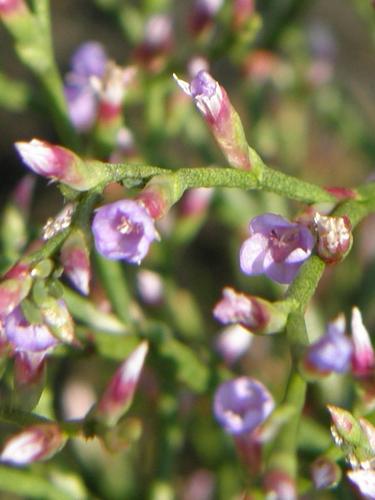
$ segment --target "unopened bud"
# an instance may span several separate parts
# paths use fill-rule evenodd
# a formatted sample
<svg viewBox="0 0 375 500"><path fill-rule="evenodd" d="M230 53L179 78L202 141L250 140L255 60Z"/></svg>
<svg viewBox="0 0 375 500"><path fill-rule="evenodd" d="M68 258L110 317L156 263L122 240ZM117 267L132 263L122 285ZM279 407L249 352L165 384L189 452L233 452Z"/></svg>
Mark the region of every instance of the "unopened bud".
<svg viewBox="0 0 375 500"><path fill-rule="evenodd" d="M311 475L314 485L316 489L324 489L328 488L333 487L340 481L341 477L341 470L339 466L333 461L325 457L321 457L316 459L311 466Z"/></svg>
<svg viewBox="0 0 375 500"><path fill-rule="evenodd" d="M93 416L98 419L105 422L108 426L112 426L116 425L119 419L126 413L132 402L135 391L137 387L142 370L145 358L148 350L148 346L147 342L142 342L130 355L117 370L104 392L104 393L93 411Z"/></svg>
<svg viewBox="0 0 375 500"><path fill-rule="evenodd" d="M100 163L93 161L85 162L73 152L63 147L57 145L53 145L47 142L34 139L29 142L20 142L16 143L16 148L25 164L36 173L51 179L55 181L59 181L79 191L86 191L96 186L105 179L105 171Z"/></svg>
<svg viewBox="0 0 375 500"><path fill-rule="evenodd" d="M172 21L168 15L158 14L149 18L145 25L144 32L144 37L142 42L136 49L135 55L138 62L151 71L156 72L161 70L165 64L166 57L171 50L174 42Z"/></svg>
<svg viewBox="0 0 375 500"><path fill-rule="evenodd" d="M266 499L275 500L297 500L297 490L295 482L293 478L287 473L281 470L275 470L277 469L269 471L265 476L264 481L264 488L266 495Z"/></svg>
<svg viewBox="0 0 375 500"><path fill-rule="evenodd" d="M8 16L16 16L20 14L25 12L27 9L26 5L24 1L25 0L0 0L0 16L4 16L4 18Z"/></svg>
<svg viewBox="0 0 375 500"><path fill-rule="evenodd" d="M240 325L236 324L227 327L219 334L216 340L215 345L217 351L222 356L226 363L230 365L237 361L240 357L244 355L252 343L253 337L249 331Z"/></svg>
<svg viewBox="0 0 375 500"><path fill-rule="evenodd" d="M56 423L47 423L32 426L13 436L7 441L0 456L1 461L17 465L26 465L38 461L46 460L56 454L65 445L66 438Z"/></svg>
<svg viewBox="0 0 375 500"><path fill-rule="evenodd" d="M225 89L218 84L208 72L202 70L194 77L190 83L180 80L175 74L174 77L178 85L188 96L192 97L197 107L204 117L221 149L231 166L246 170L250 170L251 167L249 155L249 149L241 121L240 117L231 104Z"/></svg>
<svg viewBox="0 0 375 500"><path fill-rule="evenodd" d="M214 317L223 324L227 324L238 323L256 334L264 334L275 333L283 329L286 323L288 312L281 307L260 298L240 293L229 287L223 288L223 297L216 305L213 311Z"/></svg>
<svg viewBox="0 0 375 500"><path fill-rule="evenodd" d="M30 290L32 282L28 266L21 263L19 263L9 270L5 276L5 280L0 283L0 320L3 319L13 311L28 294Z"/></svg>
<svg viewBox="0 0 375 500"><path fill-rule="evenodd" d="M190 21L190 29L194 35L198 35L209 28L213 22L216 15L220 9L223 3L223 0L195 0L189 21Z"/></svg>
<svg viewBox="0 0 375 500"><path fill-rule="evenodd" d="M339 217L323 216L318 213L316 213L314 217L315 230L317 235L317 254L327 263L334 263L339 262L345 258L351 247L352 243L352 227L349 219L347 216Z"/></svg>
<svg viewBox="0 0 375 500"><path fill-rule="evenodd" d="M74 343L75 339L74 330L74 322L65 304L62 300L57 300L52 297L48 297L40 306L41 314L45 323L56 338L62 342L70 344Z"/></svg>
<svg viewBox="0 0 375 500"><path fill-rule="evenodd" d="M37 404L44 388L46 367L46 351L35 352L27 351L20 351L15 354L14 375L14 382L15 388L13 400L17 407L21 408L24 410L32 410Z"/></svg>
<svg viewBox="0 0 375 500"><path fill-rule="evenodd" d="M60 259L65 273L77 289L82 293L86 295L89 293L89 283L91 275L91 269L89 251L84 233L78 229L74 229L70 234L64 243L61 250Z"/></svg>
<svg viewBox="0 0 375 500"><path fill-rule="evenodd" d="M365 377L374 373L375 363L375 355L368 332L363 323L361 312L357 307L354 307L352 311L352 319L351 323L353 344L354 347L352 357L352 371L355 376L361 377Z"/></svg>

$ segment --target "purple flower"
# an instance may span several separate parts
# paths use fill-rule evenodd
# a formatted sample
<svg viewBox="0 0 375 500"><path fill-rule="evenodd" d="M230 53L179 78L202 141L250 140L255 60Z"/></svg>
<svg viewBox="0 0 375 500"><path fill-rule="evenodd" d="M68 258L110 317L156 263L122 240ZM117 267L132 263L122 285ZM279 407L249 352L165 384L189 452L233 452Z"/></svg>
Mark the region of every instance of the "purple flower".
<svg viewBox="0 0 375 500"><path fill-rule="evenodd" d="M293 280L302 264L311 254L314 244L314 239L308 228L301 224L297 223L292 223L280 216L271 213L267 213L252 219L249 226L250 236L243 244L240 251L240 265L243 272L250 275L258 275L263 273L276 282L288 284Z"/></svg>
<svg viewBox="0 0 375 500"><path fill-rule="evenodd" d="M17 307L12 313L7 316L4 322L5 333L9 342L17 352L43 352L57 345L59 342L51 333L47 326L43 324L30 324L24 316L20 307Z"/></svg>
<svg viewBox="0 0 375 500"><path fill-rule="evenodd" d="M94 77L101 78L104 74L108 59L103 47L97 42L86 42L79 47L74 54L71 60L71 65L72 71L66 76L65 81L64 90L70 117L73 124L79 131L87 131L93 124L96 116L97 108L97 100L94 90L91 86L90 82L90 78Z"/></svg>
<svg viewBox="0 0 375 500"><path fill-rule="evenodd" d="M353 350L352 342L345 334L345 318L341 314L336 320L328 324L327 332L316 342L308 348L305 358L305 368L309 371L321 374L326 374L332 372L341 373L345 373L349 368Z"/></svg>
<svg viewBox="0 0 375 500"><path fill-rule="evenodd" d="M226 431L231 434L238 435L251 432L263 422L270 414L274 407L274 402L272 396L263 384L256 380L248 377L240 377L221 384L216 391L214 398L214 413L216 418Z"/></svg>
<svg viewBox="0 0 375 500"><path fill-rule="evenodd" d="M72 73L78 77L79 76L88 79L92 76L96 76L101 77L104 73L105 67L107 63L108 59L107 55L102 45L98 42L92 41L88 41L79 46L71 58L71 63Z"/></svg>
<svg viewBox="0 0 375 500"><path fill-rule="evenodd" d="M146 255L150 245L158 236L157 232L154 226L154 221L143 206L138 202L134 200L122 200L106 205L98 209L94 217L92 227L97 251L108 259L123 259L131 263L135 263L139 264Z"/></svg>

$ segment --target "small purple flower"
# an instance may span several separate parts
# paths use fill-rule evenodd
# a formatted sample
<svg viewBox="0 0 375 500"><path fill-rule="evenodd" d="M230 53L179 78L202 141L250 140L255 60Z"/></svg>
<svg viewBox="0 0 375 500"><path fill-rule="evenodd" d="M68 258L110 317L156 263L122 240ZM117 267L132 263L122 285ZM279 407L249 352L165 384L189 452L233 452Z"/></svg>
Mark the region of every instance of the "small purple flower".
<svg viewBox="0 0 375 500"><path fill-rule="evenodd" d="M97 251L108 259L123 259L131 263L135 263L139 264L146 255L153 240L157 239L158 234L154 226L154 221L143 206L138 202L134 200L122 200L106 205L98 209L94 217L92 227Z"/></svg>
<svg viewBox="0 0 375 500"><path fill-rule="evenodd" d="M241 246L240 255L240 265L243 272L249 275L258 275L264 273L270 278L280 283L288 284L293 280L302 264L311 254L314 244L314 239L311 233L307 227L299 223L292 223L281 216L269 213L252 218L249 226L250 236Z"/></svg>
<svg viewBox="0 0 375 500"><path fill-rule="evenodd" d="M79 46L71 58L71 65L72 73L78 77L79 76L88 79L92 76L96 76L101 77L104 73L105 67L107 63L108 59L107 55L102 45L98 42L92 41L88 41Z"/></svg>
<svg viewBox="0 0 375 500"><path fill-rule="evenodd" d="M15 350L17 352L43 352L51 348L56 346L59 342L51 333L47 326L43 324L30 324L24 316L20 307L17 307L12 313L7 316L4 322L5 333L8 340Z"/></svg>
<svg viewBox="0 0 375 500"><path fill-rule="evenodd" d="M100 43L96 42L86 42L79 47L74 54L71 60L71 65L72 71L68 73L65 79L64 91L68 106L70 118L77 130L82 131L86 131L90 129L94 122L97 111L97 99L93 88L90 83L90 79L93 77L101 78L104 74L108 59L104 49Z"/></svg>
<svg viewBox="0 0 375 500"><path fill-rule="evenodd" d="M351 341L345 334L345 319L342 314L334 321L329 323L326 333L316 342L308 348L305 358L305 368L310 371L316 372L323 375L331 372L340 373L345 373L349 368L353 350L353 346Z"/></svg>
<svg viewBox="0 0 375 500"><path fill-rule="evenodd" d="M270 414L274 407L274 402L272 396L263 384L256 380L248 377L240 377L221 384L216 391L214 398L214 413L217 420L227 432L234 435L238 435L251 432L259 426Z"/></svg>

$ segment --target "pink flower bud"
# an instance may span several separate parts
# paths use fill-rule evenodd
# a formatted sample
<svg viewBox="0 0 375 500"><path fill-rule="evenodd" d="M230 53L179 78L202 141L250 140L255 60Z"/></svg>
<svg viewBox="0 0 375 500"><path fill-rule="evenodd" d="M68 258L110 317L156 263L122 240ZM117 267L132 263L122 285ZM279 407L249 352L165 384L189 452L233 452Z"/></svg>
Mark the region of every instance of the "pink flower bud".
<svg viewBox="0 0 375 500"><path fill-rule="evenodd" d="M220 9L223 3L223 0L195 0L189 21L190 21L190 28L193 34L198 35L208 28L212 23L216 15Z"/></svg>
<svg viewBox="0 0 375 500"><path fill-rule="evenodd" d="M240 118L238 114L233 107L224 88L220 86L218 82L214 80L210 74L203 70L198 73L192 80L190 84L180 79L175 75L173 76L180 87L188 96L192 97L197 107L204 117L212 132L215 138L231 166L247 170L251 168L249 156L249 149Z"/></svg>
<svg viewBox="0 0 375 500"><path fill-rule="evenodd" d="M129 86L135 77L136 69L134 66L123 68L111 62L108 62L103 77L93 76L90 78L90 82L99 99L99 106L97 120L108 125L108 123L118 119L122 113L122 107L123 101Z"/></svg>
<svg viewBox="0 0 375 500"><path fill-rule="evenodd" d="M368 332L364 326L360 310L355 306L352 311L352 318L351 322L353 345L354 347L352 357L352 371L355 376L364 377L371 375L374 371L375 365L375 357L374 352Z"/></svg>
<svg viewBox="0 0 375 500"><path fill-rule="evenodd" d="M94 416L99 419L106 422L110 426L114 426L125 413L128 409L132 402L135 391L136 390L148 349L148 342L142 342L129 356L118 369L109 383L96 407L93 412Z"/></svg>
<svg viewBox="0 0 375 500"><path fill-rule="evenodd" d="M264 481L264 489L267 495L267 498L271 498L276 500L297 500L297 494L296 485L294 479L285 472L281 470L272 470L266 474Z"/></svg>
<svg viewBox="0 0 375 500"><path fill-rule="evenodd" d="M145 25L144 32L144 38L140 45L136 48L135 55L137 61L151 71L155 72L159 71L165 64L166 57L171 50L174 42L172 20L168 15L158 14L149 18Z"/></svg>
<svg viewBox="0 0 375 500"><path fill-rule="evenodd" d="M50 458L54 455L64 446L66 439L57 424L51 423L45 423L32 426L13 436L7 441L0 456L1 461L21 466Z"/></svg>
<svg viewBox="0 0 375 500"><path fill-rule="evenodd" d="M27 10L26 4L25 4L24 0L0 0L0 16L14 16L24 12Z"/></svg>
<svg viewBox="0 0 375 500"><path fill-rule="evenodd" d="M32 282L28 267L21 263L19 263L9 270L5 276L6 279L0 283L0 320L2 320L13 311L28 294L30 290Z"/></svg>
<svg viewBox="0 0 375 500"><path fill-rule="evenodd" d="M25 164L36 173L51 179L55 181L59 181L79 191L84 191L92 188L105 179L105 172L101 166L95 162L86 163L73 152L63 147L51 144L47 142L34 139L29 142L20 142L16 143L16 148Z"/></svg>
<svg viewBox="0 0 375 500"><path fill-rule="evenodd" d="M314 217L315 230L317 235L317 254L327 263L334 263L339 262L344 259L351 247L352 241L352 226L347 216L339 217L323 216L318 213L316 213Z"/></svg>
<svg viewBox="0 0 375 500"><path fill-rule="evenodd" d="M14 382L15 390L13 395L14 403L16 406L24 410L31 410L37 405L43 391L45 385L46 359L47 350L38 352L24 351L19 351L15 353L14 373Z"/></svg>
<svg viewBox="0 0 375 500"><path fill-rule="evenodd" d="M223 288L223 297L216 305L213 311L214 317L219 321L224 324L238 323L247 328L252 332L262 334L274 333L281 330L285 325L287 317L287 312L265 300L260 298L240 293L229 287Z"/></svg>
<svg viewBox="0 0 375 500"><path fill-rule="evenodd" d="M314 461L311 467L311 475L314 485L316 489L323 489L332 487L340 481L341 477L341 470L337 464L333 461L325 457L321 457Z"/></svg>
<svg viewBox="0 0 375 500"><path fill-rule="evenodd" d="M89 251L85 237L82 231L78 229L74 229L70 234L62 246L60 257L61 263L63 265L64 271L76 288L83 294L88 295L89 291L89 284L91 273L91 269Z"/></svg>
<svg viewBox="0 0 375 500"><path fill-rule="evenodd" d="M214 193L214 188L195 188L197 189L192 189L186 192L179 205L180 214L185 217L194 217L199 216L205 213L208 207Z"/></svg>

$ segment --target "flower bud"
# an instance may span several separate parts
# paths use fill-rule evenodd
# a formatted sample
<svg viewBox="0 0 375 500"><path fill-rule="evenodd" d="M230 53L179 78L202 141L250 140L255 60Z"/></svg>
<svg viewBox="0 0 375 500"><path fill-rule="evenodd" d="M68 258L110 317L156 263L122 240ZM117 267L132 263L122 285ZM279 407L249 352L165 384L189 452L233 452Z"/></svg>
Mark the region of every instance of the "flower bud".
<svg viewBox="0 0 375 500"><path fill-rule="evenodd" d="M266 494L266 498L278 500L297 500L297 490L295 482L293 478L287 473L281 470L275 470L268 471L264 479L264 489Z"/></svg>
<svg viewBox="0 0 375 500"><path fill-rule="evenodd" d="M368 376L374 373L375 363L375 355L368 332L364 326L360 310L356 306L352 310L352 319L351 323L353 344L352 365L352 371L355 376L362 377Z"/></svg>
<svg viewBox="0 0 375 500"><path fill-rule="evenodd" d="M14 388L13 403L18 407L29 411L33 409L38 403L44 388L45 383L46 363L46 351L35 352L27 351L19 351L15 353L14 376Z"/></svg>
<svg viewBox="0 0 375 500"><path fill-rule="evenodd" d="M217 351L229 366L234 363L242 356L243 356L250 346L253 338L250 332L245 328L240 325L236 324L223 329L216 339L215 346Z"/></svg>
<svg viewBox="0 0 375 500"><path fill-rule="evenodd" d="M132 402L139 380L142 370L145 358L148 351L148 346L147 342L142 342L129 356L118 369L109 383L102 396L93 411L93 415L110 426L116 425L119 419L126 413Z"/></svg>
<svg viewBox="0 0 375 500"><path fill-rule="evenodd" d="M281 307L260 298L240 293L229 287L223 288L223 297L215 306L213 312L215 318L219 321L224 324L238 323L247 328L253 333L258 334L264 334L275 333L283 329L286 323L288 312Z"/></svg>
<svg viewBox="0 0 375 500"><path fill-rule="evenodd" d="M91 275L91 269L89 251L84 233L79 229L74 229L65 241L61 249L60 260L66 274L76 288L85 295L88 295L89 291L89 283Z"/></svg>
<svg viewBox="0 0 375 500"><path fill-rule="evenodd" d="M262 423L267 419L274 407L274 401L272 396L262 383L254 379L247 377L241 377L222 383L215 392L213 409L216 419L228 434L239 435L252 432Z"/></svg>
<svg viewBox="0 0 375 500"><path fill-rule="evenodd" d="M58 452L65 445L66 438L56 423L45 423L32 426L13 436L6 442L0 456L1 461L21 466L50 458Z"/></svg>
<svg viewBox="0 0 375 500"><path fill-rule="evenodd" d="M47 297L40 306L40 311L45 323L56 338L62 342L70 344L75 343L74 322L63 300L57 300L52 297Z"/></svg>
<svg viewBox="0 0 375 500"><path fill-rule="evenodd" d="M2 320L13 311L28 294L30 290L32 282L28 266L19 262L7 272L5 276L5 280L0 283L0 320Z"/></svg>
<svg viewBox="0 0 375 500"><path fill-rule="evenodd" d="M331 405L327 405L327 408L330 412L333 424L331 427L331 432L337 446L344 448L354 450L360 455L355 457L358 460L366 459L367 453L364 457L361 448L363 451L369 449L367 436L363 431L359 422L355 419L351 413L339 407Z"/></svg>
<svg viewBox="0 0 375 500"><path fill-rule="evenodd" d="M326 457L321 457L316 459L311 466L311 475L314 485L315 489L324 489L328 488L333 487L340 481L341 477L341 470L339 466L333 461Z"/></svg>
<svg viewBox="0 0 375 500"><path fill-rule="evenodd" d="M136 73L136 67L131 67L123 68L110 61L106 67L105 72L102 78L94 76L90 79L91 85L98 97L99 105L97 120L102 124L108 125L118 120L122 113L122 108L123 102L126 92Z"/></svg>
<svg viewBox="0 0 375 500"><path fill-rule="evenodd" d="M140 45L136 48L135 55L138 62L152 72L157 72L161 70L165 64L166 57L173 47L173 30L171 18L168 15L158 14L150 17L146 23L144 30L144 38Z"/></svg>
<svg viewBox="0 0 375 500"><path fill-rule="evenodd" d="M92 161L86 163L74 153L66 148L35 139L29 142L20 142L16 143L16 148L22 159L27 166L36 173L51 179L54 181L59 181L79 191L86 191L96 186L105 179L105 171L102 166L98 162Z"/></svg>
<svg viewBox="0 0 375 500"><path fill-rule="evenodd" d="M224 0L195 0L189 21L191 31L194 35L198 35L210 27L216 15L222 6Z"/></svg>
<svg viewBox="0 0 375 500"><path fill-rule="evenodd" d="M336 320L329 323L326 333L314 343L307 348L303 361L302 368L308 376L322 376L327 375L333 372L338 373L345 373L349 368L353 349L351 341L345 334L345 319L343 315L339 315Z"/></svg>
<svg viewBox="0 0 375 500"><path fill-rule="evenodd" d="M241 121L239 116L231 104L225 89L218 84L207 71L202 70L193 78L190 84L180 79L175 75L173 76L180 87L188 96L192 97L199 110L203 115L221 149L231 166L247 170L251 168L249 153L249 149Z"/></svg>
<svg viewBox="0 0 375 500"><path fill-rule="evenodd" d="M316 213L314 217L314 223L317 236L317 254L327 263L334 263L339 262L345 258L351 247L352 243L352 227L349 219L347 216L339 217L323 216L318 213Z"/></svg>
<svg viewBox="0 0 375 500"><path fill-rule="evenodd" d="M0 16L16 16L25 12L27 8L25 3L24 0L0 0Z"/></svg>

